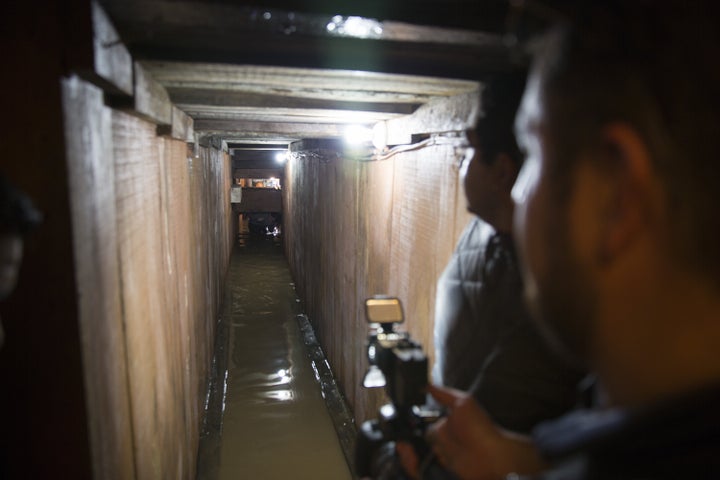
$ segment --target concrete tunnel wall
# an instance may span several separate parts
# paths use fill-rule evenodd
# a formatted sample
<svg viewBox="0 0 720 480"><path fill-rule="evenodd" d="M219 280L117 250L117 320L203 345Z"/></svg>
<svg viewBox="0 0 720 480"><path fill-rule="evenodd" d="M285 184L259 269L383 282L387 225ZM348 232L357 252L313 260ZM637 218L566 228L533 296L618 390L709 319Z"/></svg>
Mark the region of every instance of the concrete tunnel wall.
<svg viewBox="0 0 720 480"><path fill-rule="evenodd" d="M382 397L381 391L363 389L361 383L367 367L365 344L368 331L364 310L364 299L379 293L400 297L403 305L407 328L415 339L421 342L430 356L434 356L432 337L436 283L462 230L470 219L458 177L459 160L452 145L436 145L416 151L402 153L384 161L362 162L341 158L332 152L322 155L300 153L287 163L284 192L286 251L299 293L341 389L354 411L357 423L376 416Z"/></svg>

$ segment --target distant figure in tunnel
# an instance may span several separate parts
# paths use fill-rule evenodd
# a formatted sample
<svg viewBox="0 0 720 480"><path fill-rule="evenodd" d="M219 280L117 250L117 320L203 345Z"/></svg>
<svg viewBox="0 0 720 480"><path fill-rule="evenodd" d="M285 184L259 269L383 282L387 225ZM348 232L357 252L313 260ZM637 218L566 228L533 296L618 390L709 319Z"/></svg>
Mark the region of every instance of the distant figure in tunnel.
<svg viewBox="0 0 720 480"><path fill-rule="evenodd" d="M8 183L4 177L0 175L0 301L5 300L12 292L16 285L23 254L24 235L40 223L41 216L26 195ZM0 349L4 342L4 332L0 318Z"/></svg>
<svg viewBox="0 0 720 480"><path fill-rule="evenodd" d="M545 344L533 325L522 298L522 284L512 237L513 204L511 190L523 160L513 134L513 121L524 87L524 76L516 75L509 77L500 77L486 84L482 93L482 113L475 129L468 131L469 148L461 170L468 210L476 216L465 229L449 263L438 282L434 330L436 358L433 374L434 383L470 392L498 424L511 430L526 433L540 421L559 416L575 406L582 373L552 352Z"/></svg>

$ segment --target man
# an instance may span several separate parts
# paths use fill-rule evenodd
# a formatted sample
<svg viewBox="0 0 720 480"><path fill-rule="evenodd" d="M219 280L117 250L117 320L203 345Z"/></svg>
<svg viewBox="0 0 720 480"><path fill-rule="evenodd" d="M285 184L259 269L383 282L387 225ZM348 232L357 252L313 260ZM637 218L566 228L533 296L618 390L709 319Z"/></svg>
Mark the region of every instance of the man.
<svg viewBox="0 0 720 480"><path fill-rule="evenodd" d="M498 425L511 431L526 434L541 421L556 418L576 406L578 399L578 384L585 373L551 351L539 335L525 307L522 296L522 283L511 232L514 206L510 193L523 160L513 133L513 122L525 83L524 75L496 76L484 85L482 97L482 115L474 129L467 132L469 147L461 172L468 210L476 216L464 231L453 255L438 283L435 324L436 361L433 371L433 381L446 386L468 391ZM427 470L430 459L417 459L409 445L401 443L396 447L404 469L413 478L421 477L444 478L440 472Z"/></svg>
<svg viewBox="0 0 720 480"><path fill-rule="evenodd" d="M534 313L552 344L596 371L609 401L604 409L571 416L537 430L534 442L516 438L497 428L472 400L457 392L434 388L430 390L452 413L433 430L433 448L441 461L461 478L504 478L507 473L541 474L543 478L720 478L720 227L718 211L720 172L720 11L716 2L648 2L627 0L590 8L572 24L554 32L536 58L517 121L518 138L528 155L514 192L518 205L515 216L516 238L523 264L526 294Z"/></svg>
<svg viewBox="0 0 720 480"><path fill-rule="evenodd" d="M477 216L466 228L448 265L439 280L436 300L435 333L436 362L433 371L433 382L461 390L469 390L497 423L510 430L526 433L540 421L557 417L572 408L577 402L577 385L583 374L554 354L544 343L533 325L522 300L522 284L511 233L514 207L511 191L523 159L513 135L513 120L519 104L525 82L525 75L500 75L485 84L482 93L482 114L475 129L467 131L470 146L461 170L468 210Z"/></svg>
<svg viewBox="0 0 720 480"><path fill-rule="evenodd" d="M0 175L0 302L8 297L15 288L22 259L23 251L23 235L38 225L40 221L40 214L34 207L31 201L22 193L9 184L4 178ZM4 341L4 332L0 321L0 349Z"/></svg>
<svg viewBox="0 0 720 480"><path fill-rule="evenodd" d="M27 196L9 184L1 174L0 177L0 302L5 300L12 292L16 286L23 255L23 235L37 226L41 220L41 216ZM0 479L8 478L7 466L8 462L6 450L0 447ZM0 350L4 344L5 336L0 318Z"/></svg>

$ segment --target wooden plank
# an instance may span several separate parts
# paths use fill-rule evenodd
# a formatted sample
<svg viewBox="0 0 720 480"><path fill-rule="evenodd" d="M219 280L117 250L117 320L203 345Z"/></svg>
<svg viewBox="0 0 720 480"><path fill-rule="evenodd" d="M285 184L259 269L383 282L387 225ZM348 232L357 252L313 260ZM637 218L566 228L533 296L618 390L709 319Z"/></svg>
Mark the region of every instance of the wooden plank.
<svg viewBox="0 0 720 480"><path fill-rule="evenodd" d="M418 25L433 25L487 31L504 31L511 2L499 1L456 0L414 0L410 2L379 0L365 0L361 2L354 0L334 0L330 2L312 2L312 12L319 14L323 13L331 16L339 14L384 19L391 19L414 23ZM271 3L274 8L290 11L308 11L308 0L273 0Z"/></svg>
<svg viewBox="0 0 720 480"><path fill-rule="evenodd" d="M208 135L220 136L230 143L239 142L247 144L255 144L260 145L282 143L289 143L300 139L301 137L297 135L293 135L277 133L272 133L253 131L255 132L231 130L212 130L214 131L201 132L206 135L198 135L204 146L208 146L208 143L204 140Z"/></svg>
<svg viewBox="0 0 720 480"><path fill-rule="evenodd" d="M159 125L157 128L158 135L167 136L190 143L194 142L194 127L193 118L186 114L184 111L173 105L172 108L172 120L171 125Z"/></svg>
<svg viewBox="0 0 720 480"><path fill-rule="evenodd" d="M194 141L194 122L192 118L183 111L173 105L172 116L173 137L184 141L190 143Z"/></svg>
<svg viewBox="0 0 720 480"><path fill-rule="evenodd" d="M75 77L63 80L62 84L71 203L78 298L88 416L88 427L92 452L94 478L134 479L134 461L127 376L125 341L120 292L120 267L118 260L115 185L110 110L104 107L102 90Z"/></svg>
<svg viewBox="0 0 720 480"><path fill-rule="evenodd" d="M118 255L121 266L123 312L128 356L128 376L136 460L136 475L138 479L172 477L177 464L176 458L169 461L168 449L174 448L179 434L177 420L181 414L177 404L177 377L169 370L171 354L167 349L164 328L170 317L165 298L164 260L162 245L163 226L160 203L162 198L160 187L161 163L154 126L130 116L123 112L113 111L113 144L115 164L115 187L117 198ZM174 457L182 455L179 451Z"/></svg>
<svg viewBox="0 0 720 480"><path fill-rule="evenodd" d="M133 71L131 55L121 40L119 35L103 8L96 1L92 1L92 9L94 72L98 78L102 80L101 85L112 92L133 95Z"/></svg>
<svg viewBox="0 0 720 480"><path fill-rule="evenodd" d="M229 149L227 145L227 142L222 135L218 135L213 132L212 134L203 134L203 132L198 132L196 135L196 143L200 146L207 148L211 148L215 150L224 152L229 153Z"/></svg>
<svg viewBox="0 0 720 480"><path fill-rule="evenodd" d="M162 250L164 277L162 291L169 309L169 318L163 321L169 356L164 364L170 367L167 377L173 377L174 390L170 395L182 400L180 415L172 419L174 431L170 431L170 422L163 422L167 431L163 437L175 442L173 447L166 447L161 450L165 458L181 467L179 472L168 471L156 478L193 478L196 471L199 431L201 427L209 366L212 353L214 321L217 317L220 287L228 260L230 235L229 194L230 187L229 162L220 155L210 160L202 151L192 170L187 163L188 146L185 142L167 138L162 140L161 188ZM161 408L159 412L166 413L166 408Z"/></svg>
<svg viewBox="0 0 720 480"><path fill-rule="evenodd" d="M387 134L387 145L393 145L408 144L412 142L412 135L466 130L475 124L480 111L479 90L477 91L445 98L438 98L422 106L412 115L396 119L392 119L385 122Z"/></svg>
<svg viewBox="0 0 720 480"><path fill-rule="evenodd" d="M142 64L153 74L155 78L170 90L197 89L202 88L230 92L273 95L279 97L305 99L366 102L370 98L377 102L412 103L424 103L432 96L450 96L476 89L475 82L428 75L419 76L381 73L366 71L332 69L292 68L277 66L222 64L203 62L194 63L165 61L146 61Z"/></svg>
<svg viewBox="0 0 720 480"><path fill-rule="evenodd" d="M483 31L504 33L510 7L507 2L497 1L457 0L415 0L411 3L399 1L391 2L384 0L334 0L330 2L309 2L305 0L276 0L254 3L262 8L234 5L209 8L206 1L203 9L198 7L198 1L194 2L171 0L170 5L180 4L173 10L168 7L153 5L152 13L160 15L166 12L173 15L172 19L185 25L206 22L215 17L217 23L226 26L253 28L258 31L269 30L288 35L296 32L303 35L326 36L353 36L354 29L328 29L327 25L332 22L336 27L350 16L373 20L381 27L382 32L367 32L364 36L386 40L426 41L428 34L425 25L435 25L433 42L477 44L487 43ZM141 0L103 0L117 10L123 6L130 10L129 14L149 13L147 9L140 9L145 2ZM397 22L408 25L412 28L403 29L393 24ZM355 36L363 36L360 31ZM154 4L163 3L156 0Z"/></svg>
<svg viewBox="0 0 720 480"><path fill-rule="evenodd" d="M289 86L287 91L281 94L275 94L264 91L252 92L221 88L213 88L213 84L209 83L195 87L181 87L167 86L168 93L177 105L190 108L195 105L210 107L278 108L297 109L331 110L369 112L378 112L390 114L410 114L421 104L429 100L431 95L405 95L389 93L374 93L350 92L339 90L328 90L322 93L323 98L311 98L305 95L295 86Z"/></svg>
<svg viewBox="0 0 720 480"><path fill-rule="evenodd" d="M231 175L229 156L217 150L198 149L197 156L188 161L188 145L183 141L156 137L156 126L123 112L112 111L117 223L117 253L121 269L124 324L135 452L135 475L138 480L173 479L194 477L199 434L218 309L222 292L221 285L228 262L231 237L230 199Z"/></svg>
<svg viewBox="0 0 720 480"><path fill-rule="evenodd" d="M133 82L132 59L126 46L121 42L120 37L105 11L96 1L89 2L80 0L74 0L66 8L59 20L63 21L63 44L66 48L63 54L66 69L76 73L81 77L113 95L130 96L133 91ZM34 1L33 5L37 10L38 6Z"/></svg>
<svg viewBox="0 0 720 480"><path fill-rule="evenodd" d="M449 145L437 145L400 154L387 161L369 162L350 162L328 149L324 157L308 156L306 160L289 162L286 167L286 179L283 185L286 250L299 293L343 391L353 406L357 422L376 416L382 392L359 388L367 363L362 341L368 332L361 301L374 293L398 294L404 303L408 329L432 357L432 337L435 283L455 245L460 226L470 218L461 201L461 188L456 169L457 160L454 148ZM329 146L333 142L299 142L290 148L301 153L303 147Z"/></svg>
<svg viewBox="0 0 720 480"><path fill-rule="evenodd" d="M406 327L425 348L430 358L434 358L433 327L436 283L451 254L457 238L456 221L466 224L470 217L466 211L464 202L458 203L458 190L462 189L457 172L457 160L455 149L449 145L437 145L394 157L395 165L392 212L392 223L389 259L389 283L393 292L403 300L406 319Z"/></svg>
<svg viewBox="0 0 720 480"><path fill-rule="evenodd" d="M344 125L330 124L296 123L250 122L220 119L218 120L197 120L194 125L196 131L205 133L216 132L230 132L235 135L229 136L250 137L256 135L262 137L268 137L277 136L285 138L328 137L339 137L343 134Z"/></svg>
<svg viewBox="0 0 720 480"><path fill-rule="evenodd" d="M178 104L180 108L197 120L216 119L247 121L280 122L315 123L373 124L378 121L399 117L403 115L413 113L415 105L404 105L400 112L404 113L366 110L343 110L331 108L321 109L296 108L259 106L254 107L240 106L220 106L196 104ZM375 105L362 104L362 108L371 108ZM327 107L333 107L329 103Z"/></svg>
<svg viewBox="0 0 720 480"><path fill-rule="evenodd" d="M348 29L340 36L341 27L330 33L327 27L334 20L332 15L324 16L305 15L298 12L284 12L212 2L145 1L107 0L105 4L121 28L137 58L194 61L257 65L281 65L410 74L426 74L431 71L438 76L452 78L476 78L482 72L506 70L515 66L517 62L500 35L483 35L476 32L453 32L428 34L425 28L410 34L412 27L389 29L387 34L353 35Z"/></svg>
<svg viewBox="0 0 720 480"><path fill-rule="evenodd" d="M158 82L151 75L139 62L135 62L134 67L135 84L134 99L134 109L141 115L157 124L166 125L172 125L172 104L165 88Z"/></svg>
<svg viewBox="0 0 720 480"><path fill-rule="evenodd" d="M139 62L134 62L134 93L132 97L113 95L105 95L106 103L111 107L125 112L161 126L172 127L172 104L166 91ZM164 132L169 131L165 128Z"/></svg>

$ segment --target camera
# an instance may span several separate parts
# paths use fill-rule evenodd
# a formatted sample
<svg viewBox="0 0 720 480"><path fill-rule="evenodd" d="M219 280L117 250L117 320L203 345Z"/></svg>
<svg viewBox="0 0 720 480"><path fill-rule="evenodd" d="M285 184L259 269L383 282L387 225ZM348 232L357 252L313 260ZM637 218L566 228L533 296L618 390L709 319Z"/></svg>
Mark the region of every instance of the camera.
<svg viewBox="0 0 720 480"><path fill-rule="evenodd" d="M385 404L379 409L378 418L363 423L358 434L355 459L355 465L358 476L376 479L404 478L395 456L394 444L398 441L404 441L412 444L420 459L427 457L430 450L424 440L424 435L428 425L437 420L439 412L425 408L428 371L428 360L421 346L411 338L407 332L396 331L394 327L404 321L401 302L395 297L376 296L366 300L366 316L371 329L367 340L367 355L369 367L363 381L364 388L384 388L391 403Z"/></svg>

